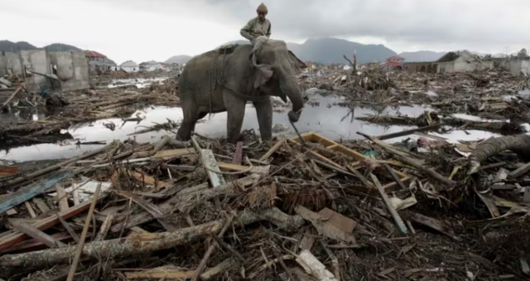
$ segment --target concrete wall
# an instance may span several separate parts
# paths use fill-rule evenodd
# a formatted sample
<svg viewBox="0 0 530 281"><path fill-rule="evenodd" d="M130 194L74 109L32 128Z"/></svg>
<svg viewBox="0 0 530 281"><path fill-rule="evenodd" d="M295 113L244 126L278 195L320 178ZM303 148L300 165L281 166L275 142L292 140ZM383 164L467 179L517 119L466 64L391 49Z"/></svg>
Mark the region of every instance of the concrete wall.
<svg viewBox="0 0 530 281"><path fill-rule="evenodd" d="M28 69L32 70L39 73L49 75L53 73L51 70L51 61L47 51L45 50L32 50L30 51L20 51L21 56L23 65ZM26 78L26 86L27 90L34 93L38 93L42 90L50 89L52 85L48 78L41 75L31 74L32 76Z"/></svg>
<svg viewBox="0 0 530 281"><path fill-rule="evenodd" d="M56 74L61 82L61 90L64 91L80 90L89 88L89 65L84 52L80 51L72 51L68 52L51 52L50 55L52 65L56 68Z"/></svg>
<svg viewBox="0 0 530 281"><path fill-rule="evenodd" d="M7 63L7 59L3 53L1 53L0 56L0 76L4 76L7 75L8 72L7 71L8 68Z"/></svg>
<svg viewBox="0 0 530 281"><path fill-rule="evenodd" d="M24 70L20 53L11 53L7 52L9 53L5 53L9 69L13 72L13 74L24 77Z"/></svg>
<svg viewBox="0 0 530 281"><path fill-rule="evenodd" d="M527 75L530 74L530 62L529 60L525 60L521 62L521 71L527 74Z"/></svg>
<svg viewBox="0 0 530 281"><path fill-rule="evenodd" d="M20 54L18 53L3 52L1 53L0 54L0 76L6 75L11 71L16 75L24 77L23 76L23 67Z"/></svg>
<svg viewBox="0 0 530 281"><path fill-rule="evenodd" d="M520 75L521 73L522 72L528 75L530 74L530 60L526 59L522 59L512 58L512 59L508 61L507 65L504 66L509 69L510 73L514 75Z"/></svg>

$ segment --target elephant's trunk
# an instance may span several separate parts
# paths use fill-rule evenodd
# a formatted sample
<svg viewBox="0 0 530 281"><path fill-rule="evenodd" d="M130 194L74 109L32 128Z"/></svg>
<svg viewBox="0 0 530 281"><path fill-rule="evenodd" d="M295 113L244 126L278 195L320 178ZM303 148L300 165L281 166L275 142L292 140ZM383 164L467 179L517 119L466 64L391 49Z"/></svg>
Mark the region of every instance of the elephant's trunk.
<svg viewBox="0 0 530 281"><path fill-rule="evenodd" d="M280 80L280 89L283 94L287 95L289 99L293 105L292 110L289 114L289 117L292 122L297 122L300 115L304 106L304 103L301 91L298 84L295 75L288 75L282 74Z"/></svg>

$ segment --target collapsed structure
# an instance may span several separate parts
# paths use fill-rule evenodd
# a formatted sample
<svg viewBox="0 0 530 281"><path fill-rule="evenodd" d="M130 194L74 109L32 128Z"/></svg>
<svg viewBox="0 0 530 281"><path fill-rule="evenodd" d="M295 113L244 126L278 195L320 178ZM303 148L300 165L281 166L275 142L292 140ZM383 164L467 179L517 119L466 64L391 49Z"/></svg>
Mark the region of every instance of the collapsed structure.
<svg viewBox="0 0 530 281"><path fill-rule="evenodd" d="M20 77L25 83L25 88L32 93L39 93L51 90L69 91L76 90L80 90L89 88L89 67L84 51L50 52L46 50L31 50L14 53L4 52L0 53L0 76L12 75Z"/></svg>

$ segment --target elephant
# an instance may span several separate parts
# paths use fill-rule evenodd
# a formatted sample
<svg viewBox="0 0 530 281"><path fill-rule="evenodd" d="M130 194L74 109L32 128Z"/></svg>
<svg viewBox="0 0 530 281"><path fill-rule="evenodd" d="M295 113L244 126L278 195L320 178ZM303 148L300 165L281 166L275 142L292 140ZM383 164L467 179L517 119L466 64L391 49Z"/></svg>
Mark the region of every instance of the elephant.
<svg viewBox="0 0 530 281"><path fill-rule="evenodd" d="M297 123L305 103L296 76L307 66L291 52L284 41L268 39L253 45L233 45L229 47L223 47L195 56L185 65L178 82L180 103L183 111L183 121L177 133L177 139L184 141L189 140L197 122L209 113L227 112L227 142L234 143L239 140L247 101L252 102L256 110L261 139L265 141L272 139L272 107L271 96L277 96L287 103L287 96L292 104L292 109L288 114L289 120Z"/></svg>

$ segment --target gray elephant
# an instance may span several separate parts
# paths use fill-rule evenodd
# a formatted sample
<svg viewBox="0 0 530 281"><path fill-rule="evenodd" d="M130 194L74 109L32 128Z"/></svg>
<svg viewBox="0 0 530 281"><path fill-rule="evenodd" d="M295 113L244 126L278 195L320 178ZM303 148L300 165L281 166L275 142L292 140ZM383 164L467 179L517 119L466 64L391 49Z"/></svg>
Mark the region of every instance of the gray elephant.
<svg viewBox="0 0 530 281"><path fill-rule="evenodd" d="M291 52L283 41L266 39L252 45L236 45L220 48L194 57L187 63L179 79L179 94L184 118L176 137L181 140L189 140L198 120L203 118L209 113L217 113L227 111L227 140L233 143L239 140L247 101L251 101L256 109L261 138L265 141L272 139L272 105L270 96L278 96L285 102L289 99L293 105L288 115L291 122L298 122L304 103L302 95L296 76L306 65Z"/></svg>

